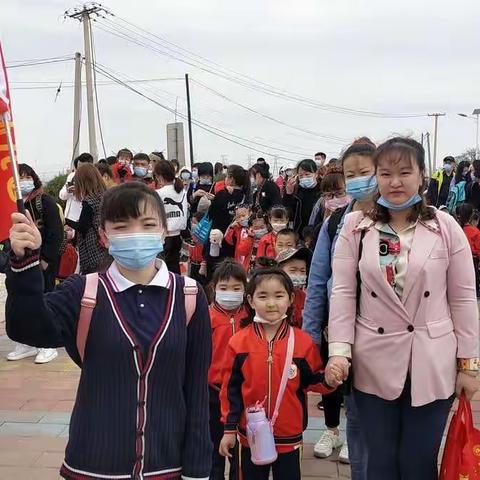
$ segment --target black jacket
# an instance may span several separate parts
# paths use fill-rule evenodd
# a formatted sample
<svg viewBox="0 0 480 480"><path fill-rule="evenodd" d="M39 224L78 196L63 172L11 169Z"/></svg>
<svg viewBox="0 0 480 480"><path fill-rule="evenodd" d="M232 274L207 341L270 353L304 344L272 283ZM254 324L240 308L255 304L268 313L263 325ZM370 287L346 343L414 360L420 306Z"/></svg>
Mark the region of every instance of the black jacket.
<svg viewBox="0 0 480 480"><path fill-rule="evenodd" d="M266 180L264 184L256 190L253 196L253 203L254 207L259 206L263 211L267 212L275 205L281 205L282 201L279 188L276 183L271 180Z"/></svg>
<svg viewBox="0 0 480 480"><path fill-rule="evenodd" d="M228 227L233 220L235 213L235 207L245 202L246 200L246 196L242 190L238 189L233 190L231 194L225 189L217 193L211 203L209 211L209 216L212 221L212 229L220 229L224 235Z"/></svg>
<svg viewBox="0 0 480 480"><path fill-rule="evenodd" d="M297 191L290 195L285 193L282 204L290 210L290 219L294 224L293 229L301 236L304 227L308 226L311 213L320 196L320 190L318 186L314 188L307 189L297 186Z"/></svg>

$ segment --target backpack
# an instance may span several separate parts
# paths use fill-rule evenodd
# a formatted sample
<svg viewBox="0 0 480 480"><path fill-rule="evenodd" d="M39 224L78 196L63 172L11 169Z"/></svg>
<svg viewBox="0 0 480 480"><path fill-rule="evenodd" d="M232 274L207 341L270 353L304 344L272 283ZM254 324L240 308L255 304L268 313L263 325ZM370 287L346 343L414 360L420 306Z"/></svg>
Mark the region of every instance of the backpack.
<svg viewBox="0 0 480 480"><path fill-rule="evenodd" d="M99 277L98 273L86 274L86 282L84 292L81 301L81 308L78 321L76 343L78 352L82 363L84 362L85 349L93 311L96 305ZM196 297L198 290L196 281L189 277L184 277L184 286L183 290L185 298L186 325L188 326L193 315L196 309Z"/></svg>
<svg viewBox="0 0 480 480"><path fill-rule="evenodd" d="M460 204L465 202L466 198L466 183L463 179L451 189L447 199L447 205L448 211L454 215L456 207Z"/></svg>
<svg viewBox="0 0 480 480"><path fill-rule="evenodd" d="M331 215L329 219L328 228L328 234L330 239L330 243L333 244L333 242L338 230L338 228L343 218L348 207L348 205L340 209L334 211Z"/></svg>
<svg viewBox="0 0 480 480"><path fill-rule="evenodd" d="M78 254L74 246L69 242L67 242L64 248L60 259L58 271L57 276L58 279L63 280L67 278L71 275L75 273L76 268L78 261Z"/></svg>

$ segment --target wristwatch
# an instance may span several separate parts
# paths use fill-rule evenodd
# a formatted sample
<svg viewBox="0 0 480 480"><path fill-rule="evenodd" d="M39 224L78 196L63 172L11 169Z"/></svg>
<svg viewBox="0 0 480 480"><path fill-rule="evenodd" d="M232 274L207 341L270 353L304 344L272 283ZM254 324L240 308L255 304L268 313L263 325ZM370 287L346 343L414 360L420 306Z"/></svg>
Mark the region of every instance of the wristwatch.
<svg viewBox="0 0 480 480"><path fill-rule="evenodd" d="M476 372L477 374L480 369L480 362L478 356L477 358L463 359L457 359L457 364L458 370L463 371Z"/></svg>

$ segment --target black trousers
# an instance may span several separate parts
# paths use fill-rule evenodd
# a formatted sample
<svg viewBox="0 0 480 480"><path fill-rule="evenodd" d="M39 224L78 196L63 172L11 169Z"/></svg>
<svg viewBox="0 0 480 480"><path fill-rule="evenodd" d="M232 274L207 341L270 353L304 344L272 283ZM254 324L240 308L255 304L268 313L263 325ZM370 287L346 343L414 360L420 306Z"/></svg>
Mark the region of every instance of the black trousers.
<svg viewBox="0 0 480 480"><path fill-rule="evenodd" d="M210 475L210 480L225 480L225 466L226 462L224 457L219 454L219 446L224 433L224 427L221 421L219 391L209 386L210 425L210 432L213 445L212 462L212 469ZM230 460L230 467L229 480L237 480L238 449L237 447L231 451L233 456Z"/></svg>
<svg viewBox="0 0 480 480"><path fill-rule="evenodd" d="M439 450L448 415L453 401L453 397L443 400L437 400L423 406L415 407L411 406L410 383L407 379L404 390L399 398L391 401L385 400L377 396L355 390L355 400L358 412L358 417L362 426L362 432L368 452L367 471L367 480L438 480L438 474L437 463Z"/></svg>
<svg viewBox="0 0 480 480"><path fill-rule="evenodd" d="M170 237L165 237L164 250L162 257L166 264L168 269L170 272L180 274L180 253L182 246L182 240L180 235L176 236Z"/></svg>
<svg viewBox="0 0 480 480"><path fill-rule="evenodd" d="M279 454L277 459L273 464L261 466L256 465L251 462L251 452L249 448L241 447L241 464L242 480L268 480L269 478L270 470L272 470L273 480L301 480L301 462L300 449L297 449L291 452Z"/></svg>
<svg viewBox="0 0 480 480"><path fill-rule="evenodd" d="M329 394L322 394L325 422L326 427L332 429L339 427L340 423L340 417L341 405L343 401L343 388L339 388ZM328 342L322 333L322 340L320 348L320 353L324 367L326 366L329 358L328 349Z"/></svg>

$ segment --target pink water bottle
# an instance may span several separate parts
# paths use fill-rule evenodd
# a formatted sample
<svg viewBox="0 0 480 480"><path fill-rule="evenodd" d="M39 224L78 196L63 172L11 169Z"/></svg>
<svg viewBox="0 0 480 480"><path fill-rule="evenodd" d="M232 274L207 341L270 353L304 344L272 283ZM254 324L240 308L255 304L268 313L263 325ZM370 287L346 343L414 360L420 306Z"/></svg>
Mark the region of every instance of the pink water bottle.
<svg viewBox="0 0 480 480"><path fill-rule="evenodd" d="M273 432L273 428L265 413L265 409L255 406L246 409L246 415L247 425L246 427L248 443L251 450L251 461L256 465L267 465L272 463L276 460L278 455L276 450Z"/></svg>

